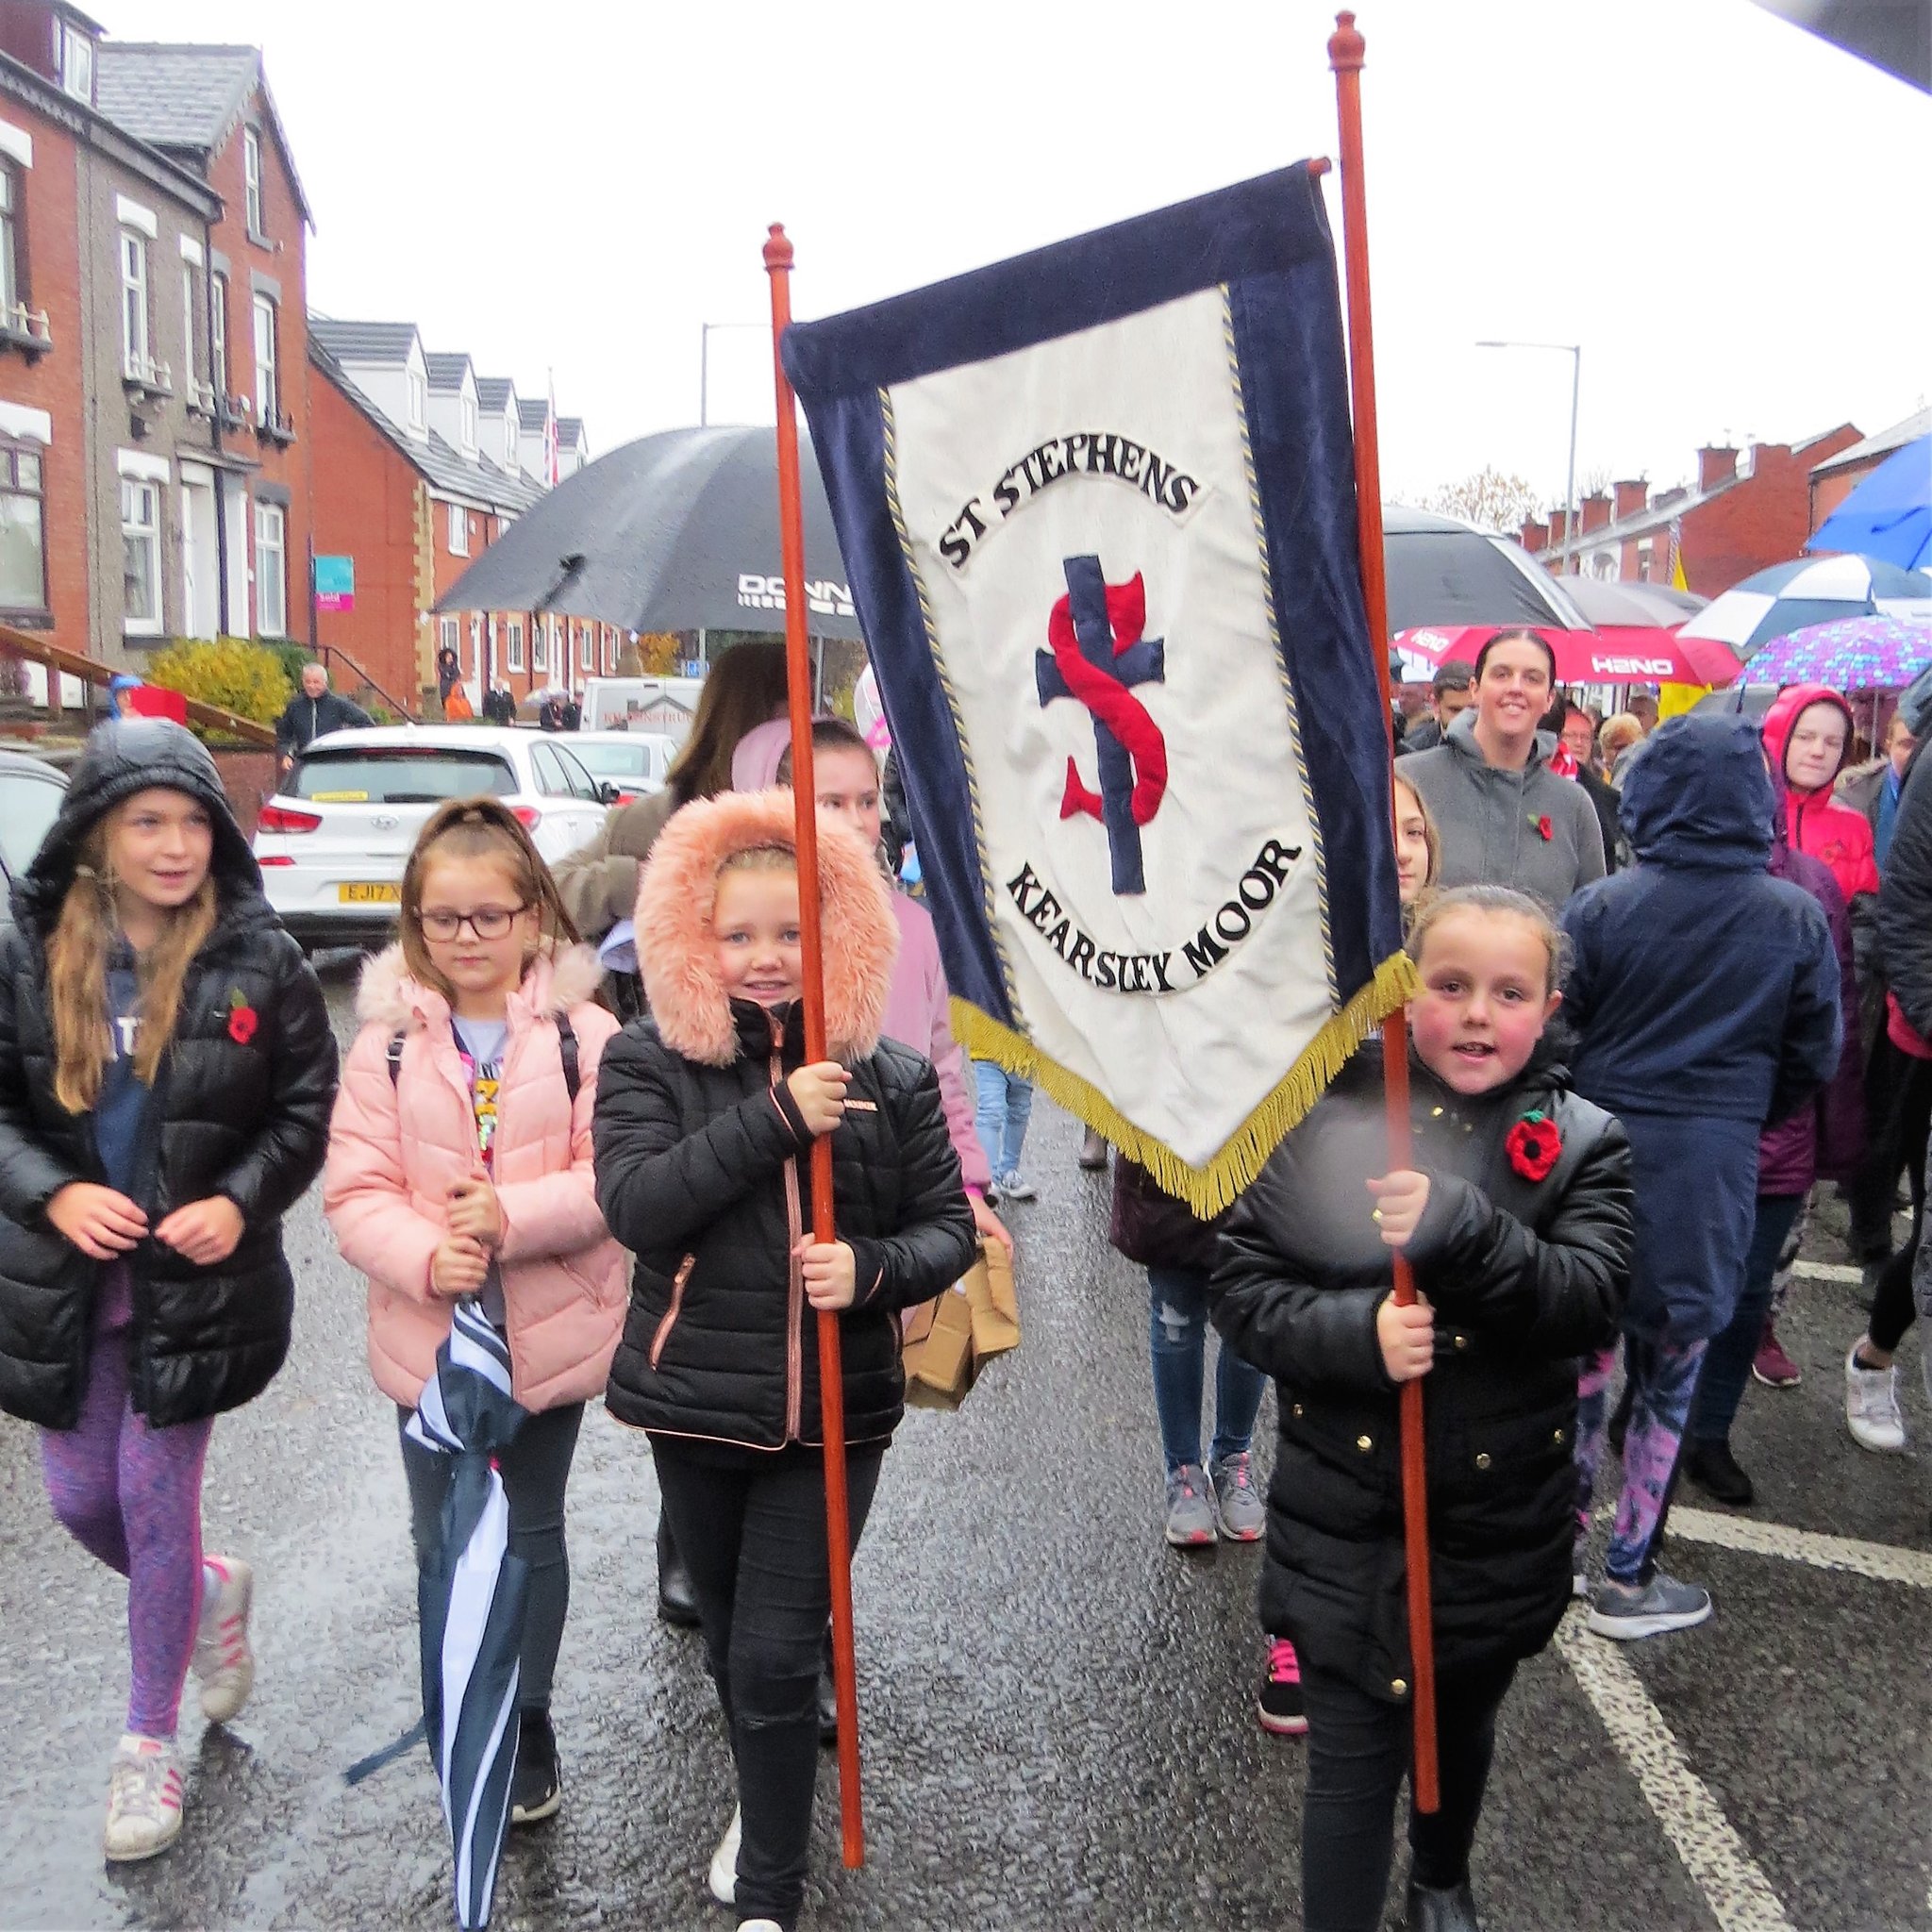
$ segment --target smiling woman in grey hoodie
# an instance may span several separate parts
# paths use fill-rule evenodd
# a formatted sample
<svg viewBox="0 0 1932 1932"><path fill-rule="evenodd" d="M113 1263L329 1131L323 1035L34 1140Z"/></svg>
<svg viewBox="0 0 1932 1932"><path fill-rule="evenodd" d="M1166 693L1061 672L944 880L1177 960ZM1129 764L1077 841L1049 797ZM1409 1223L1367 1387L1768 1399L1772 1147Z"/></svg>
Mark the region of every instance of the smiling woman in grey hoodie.
<svg viewBox="0 0 1932 1932"><path fill-rule="evenodd" d="M1557 742L1535 728L1548 703L1555 660L1547 645L1531 631L1504 631L1490 639L1476 658L1476 703L1457 718L1439 747L1404 758L1402 770L1436 820L1441 841L1440 882L1444 888L1475 883L1504 884L1535 894L1558 910L1577 889L1606 874L1602 830L1591 801L1579 786L1551 770L1547 760Z"/></svg>

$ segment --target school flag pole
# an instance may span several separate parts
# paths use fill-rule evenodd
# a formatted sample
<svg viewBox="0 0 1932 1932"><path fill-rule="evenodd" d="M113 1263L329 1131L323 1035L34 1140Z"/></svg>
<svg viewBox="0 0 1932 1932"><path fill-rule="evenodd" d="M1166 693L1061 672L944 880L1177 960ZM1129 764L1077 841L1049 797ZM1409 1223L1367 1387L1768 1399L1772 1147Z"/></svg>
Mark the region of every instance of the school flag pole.
<svg viewBox="0 0 1932 1932"><path fill-rule="evenodd" d="M1392 775L1394 744L1374 382L1359 78L1366 47L1351 11L1341 11L1327 49L1337 86L1349 350L1361 575ZM1430 1814L1439 1808L1435 1685L1422 1378L1404 1383L1400 1398L1400 1431L1414 1730L1413 1797L1418 1810ZM1382 1022L1388 1142L1391 1169L1407 1168L1412 1161L1406 1014L1399 1006ZM1399 1250L1393 1261L1394 1299L1400 1307L1415 1302L1414 1273Z"/></svg>
<svg viewBox="0 0 1932 1932"><path fill-rule="evenodd" d="M773 224L762 253L771 288L772 334L776 398L776 440L796 850L799 885L805 1058L809 1064L826 1058L816 811L812 739L812 682L807 625L803 515L795 399L780 357L780 342L791 319L789 279L795 254L781 224ZM821 1310L817 1323L829 1562L843 1864L857 1870L864 1858L840 1327L837 1314ZM813 1240L821 1244L835 1241L831 1140L823 1134L812 1141L809 1169Z"/></svg>

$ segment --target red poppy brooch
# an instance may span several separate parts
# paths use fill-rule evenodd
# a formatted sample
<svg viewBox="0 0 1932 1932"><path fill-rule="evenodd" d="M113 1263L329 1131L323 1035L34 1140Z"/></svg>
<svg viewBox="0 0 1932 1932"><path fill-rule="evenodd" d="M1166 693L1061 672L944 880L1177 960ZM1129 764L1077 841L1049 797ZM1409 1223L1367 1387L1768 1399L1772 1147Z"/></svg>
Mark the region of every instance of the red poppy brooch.
<svg viewBox="0 0 1932 1932"><path fill-rule="evenodd" d="M227 1029L230 1038L240 1044L246 1044L252 1040L258 1026L258 1015L248 1004L241 990L237 987L231 990L228 998L229 1012Z"/></svg>
<svg viewBox="0 0 1932 1932"><path fill-rule="evenodd" d="M1562 1146L1560 1135L1554 1121L1540 1110L1533 1110L1518 1121L1507 1136L1505 1145L1512 1167L1518 1174L1532 1182L1540 1182L1547 1178L1558 1160Z"/></svg>
<svg viewBox="0 0 1932 1932"><path fill-rule="evenodd" d="M1547 815L1542 815L1531 820L1532 827L1546 843L1554 839L1554 829L1551 818Z"/></svg>

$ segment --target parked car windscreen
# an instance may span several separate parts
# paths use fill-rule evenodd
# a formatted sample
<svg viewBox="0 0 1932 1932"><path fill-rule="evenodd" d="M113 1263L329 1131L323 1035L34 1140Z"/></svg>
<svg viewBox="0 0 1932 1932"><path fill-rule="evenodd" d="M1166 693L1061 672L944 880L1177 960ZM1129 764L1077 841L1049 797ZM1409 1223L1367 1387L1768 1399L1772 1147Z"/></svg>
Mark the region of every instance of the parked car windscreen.
<svg viewBox="0 0 1932 1932"><path fill-rule="evenodd" d="M59 810L66 789L51 772L45 778L30 773L8 771L0 774L0 858L9 877L18 878L25 873Z"/></svg>
<svg viewBox="0 0 1932 1932"><path fill-rule="evenodd" d="M652 746L641 741L631 745L608 742L590 742L573 741L568 748L592 774L601 778L634 777L647 780L653 775Z"/></svg>
<svg viewBox="0 0 1932 1932"><path fill-rule="evenodd" d="M294 769L291 796L319 803L361 804L430 804L480 794L512 795L520 789L516 775L508 761L486 752L460 749L403 746L323 749L302 756Z"/></svg>

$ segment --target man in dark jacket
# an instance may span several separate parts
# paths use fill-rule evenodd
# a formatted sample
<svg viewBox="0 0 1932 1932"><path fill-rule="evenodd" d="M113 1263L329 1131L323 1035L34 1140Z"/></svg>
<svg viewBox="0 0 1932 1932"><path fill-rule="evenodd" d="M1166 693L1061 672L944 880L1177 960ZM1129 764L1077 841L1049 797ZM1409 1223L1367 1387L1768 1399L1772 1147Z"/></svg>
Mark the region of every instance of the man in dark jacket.
<svg viewBox="0 0 1932 1932"><path fill-rule="evenodd" d="M302 667L300 694L291 700L275 725L280 771L287 772L296 756L317 738L336 730L370 726L373 722L367 711L330 691L327 671L320 662L311 662Z"/></svg>
<svg viewBox="0 0 1932 1932"><path fill-rule="evenodd" d="M1690 1626L1711 1614L1709 1592L1657 1572L1654 1557L1705 1349L1736 1312L1756 1212L1759 1134L1812 1096L1836 1069L1841 1044L1839 963L1824 912L1802 888L1768 874L1775 801L1756 724L1730 714L1688 714L1661 725L1633 767L1623 796L1623 824L1638 863L1577 893L1561 917L1575 956L1565 991L1567 1014L1580 1036L1574 1089L1622 1118L1633 1150L1637 1237L1624 1324L1626 1369L1638 1391L1616 1539L1590 1622L1599 1634L1630 1640ZM1586 1424L1578 1434L1580 1500L1586 1511L1608 1422L1603 1400L1615 1351L1585 1369Z"/></svg>
<svg viewBox="0 0 1932 1932"><path fill-rule="evenodd" d="M1457 716L1474 702L1474 668L1465 660L1451 658L1438 667L1431 681L1431 701L1427 710L1398 736L1397 757L1432 749L1439 745Z"/></svg>

